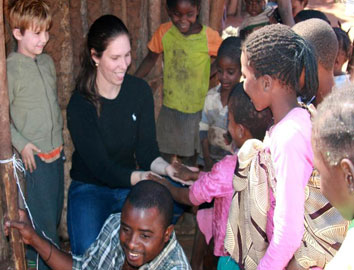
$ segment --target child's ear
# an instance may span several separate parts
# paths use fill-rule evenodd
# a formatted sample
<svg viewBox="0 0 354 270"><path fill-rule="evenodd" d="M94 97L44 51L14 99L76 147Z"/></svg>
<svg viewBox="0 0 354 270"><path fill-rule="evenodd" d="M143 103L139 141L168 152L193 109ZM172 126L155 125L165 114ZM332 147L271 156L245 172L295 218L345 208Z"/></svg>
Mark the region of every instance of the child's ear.
<svg viewBox="0 0 354 270"><path fill-rule="evenodd" d="M23 35L22 34L19 28L14 28L12 31L13 36L14 36L17 41L22 40Z"/></svg>
<svg viewBox="0 0 354 270"><path fill-rule="evenodd" d="M340 54L338 53L335 60L335 65L339 65L340 63Z"/></svg>
<svg viewBox="0 0 354 270"><path fill-rule="evenodd" d="M344 174L345 180L350 193L354 193L354 166L352 162L347 158L345 158L341 160L340 165L342 170Z"/></svg>
<svg viewBox="0 0 354 270"><path fill-rule="evenodd" d="M245 128L242 124L238 124L238 128L237 135L240 139L244 137L245 135Z"/></svg>
<svg viewBox="0 0 354 270"><path fill-rule="evenodd" d="M273 79L272 77L268 75L264 75L262 78L263 90L268 92L269 91L271 90L273 83Z"/></svg>
<svg viewBox="0 0 354 270"><path fill-rule="evenodd" d="M165 232L164 237L164 241L166 244L169 240L174 229L174 225L172 224L168 226Z"/></svg>

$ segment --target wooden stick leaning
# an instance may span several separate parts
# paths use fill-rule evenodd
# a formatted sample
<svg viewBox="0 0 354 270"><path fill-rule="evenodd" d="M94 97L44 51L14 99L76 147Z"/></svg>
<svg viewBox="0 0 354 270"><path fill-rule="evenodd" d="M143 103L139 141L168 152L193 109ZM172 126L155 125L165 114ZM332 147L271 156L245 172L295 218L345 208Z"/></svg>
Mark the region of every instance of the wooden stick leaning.
<svg viewBox="0 0 354 270"><path fill-rule="evenodd" d="M0 0L0 78L2 78L0 81L0 160L6 160L11 159L13 155L11 141L10 128L9 105L7 82L6 67L5 39L4 24L4 4L3 0ZM5 193L7 213L10 220L18 220L18 194L12 161L4 164L0 164L0 174ZM17 230L10 230L10 243L12 250L12 257L14 264L14 270L26 270L25 254L24 247L20 234Z"/></svg>

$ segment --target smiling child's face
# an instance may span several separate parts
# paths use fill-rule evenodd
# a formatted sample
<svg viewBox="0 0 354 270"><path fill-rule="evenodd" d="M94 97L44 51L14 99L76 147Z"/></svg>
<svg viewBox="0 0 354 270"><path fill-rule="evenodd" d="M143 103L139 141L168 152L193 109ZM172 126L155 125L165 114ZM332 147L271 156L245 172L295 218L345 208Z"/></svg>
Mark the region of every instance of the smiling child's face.
<svg viewBox="0 0 354 270"><path fill-rule="evenodd" d="M194 29L197 25L199 25L197 21L197 17L199 13L199 10L197 6L192 4L190 1L186 0L179 0L181 1L177 1L175 8L167 10L172 22L182 34L187 35L189 35Z"/></svg>
<svg viewBox="0 0 354 270"><path fill-rule="evenodd" d="M239 65L230 57L224 56L222 57L218 57L216 61L217 61L217 73L218 79L221 85L222 90L231 91L231 90L236 84L240 82L241 72Z"/></svg>

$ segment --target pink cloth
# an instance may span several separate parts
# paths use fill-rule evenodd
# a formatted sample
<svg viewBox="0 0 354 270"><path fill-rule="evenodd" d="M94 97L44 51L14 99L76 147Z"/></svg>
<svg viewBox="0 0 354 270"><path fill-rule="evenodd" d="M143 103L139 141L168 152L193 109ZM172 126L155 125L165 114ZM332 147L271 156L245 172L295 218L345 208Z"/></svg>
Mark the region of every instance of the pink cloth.
<svg viewBox="0 0 354 270"><path fill-rule="evenodd" d="M213 219L214 213L213 215L214 209L215 208L206 208L197 211L196 219L197 219L198 226L200 230L203 234L208 245L213 235Z"/></svg>
<svg viewBox="0 0 354 270"><path fill-rule="evenodd" d="M228 255L224 248L224 240L226 231L226 227L229 210L234 192L233 189L232 181L237 160L237 155L227 155L220 161L215 164L209 173L201 172L197 181L190 187L189 196L191 202L195 205L199 205L205 202L210 202L215 198L212 216L212 235L214 238L214 255L219 256L224 256ZM210 222L210 218L207 220L198 221L198 225L208 228L204 222ZM206 235L206 239L210 239L211 235Z"/></svg>
<svg viewBox="0 0 354 270"><path fill-rule="evenodd" d="M268 239L271 239L269 246L257 269L262 270L283 270L286 266L301 243L304 230L304 206L305 198L304 189L308 181L313 169L313 153L311 143L311 120L308 112L301 108L294 108L278 123L271 128L264 141L265 145L269 148L271 155L277 181L276 192L276 202L271 197L271 208L268 213L267 232Z"/></svg>

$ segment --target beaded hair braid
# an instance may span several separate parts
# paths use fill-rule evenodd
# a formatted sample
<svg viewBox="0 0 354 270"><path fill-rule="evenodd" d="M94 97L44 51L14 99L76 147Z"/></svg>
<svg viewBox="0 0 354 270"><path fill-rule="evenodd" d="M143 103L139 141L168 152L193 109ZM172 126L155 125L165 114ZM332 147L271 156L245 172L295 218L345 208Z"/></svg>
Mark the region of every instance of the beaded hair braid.
<svg viewBox="0 0 354 270"><path fill-rule="evenodd" d="M273 24L262 28L249 35L244 44L243 49L247 56L249 63L255 74L256 78L264 75L268 75L275 79L277 79L290 89L294 91L306 101L310 100L317 92L318 87L317 66L315 55L312 46L287 26L279 24ZM305 77L305 83L302 89L300 89L300 74L304 71Z"/></svg>

